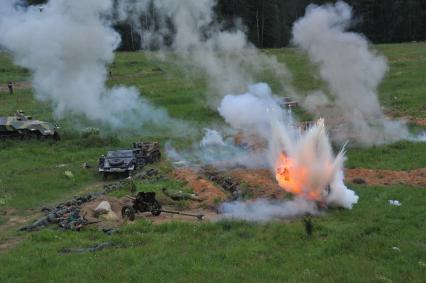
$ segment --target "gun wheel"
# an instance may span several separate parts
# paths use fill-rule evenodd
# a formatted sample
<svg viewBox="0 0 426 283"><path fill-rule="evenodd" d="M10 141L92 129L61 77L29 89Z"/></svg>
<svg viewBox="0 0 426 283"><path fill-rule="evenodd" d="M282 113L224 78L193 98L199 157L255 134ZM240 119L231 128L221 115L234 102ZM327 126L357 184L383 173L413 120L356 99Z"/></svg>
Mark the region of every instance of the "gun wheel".
<svg viewBox="0 0 426 283"><path fill-rule="evenodd" d="M134 221L135 219L135 211L133 207L131 206L124 206L121 211L122 217L123 219L127 219L131 221Z"/></svg>
<svg viewBox="0 0 426 283"><path fill-rule="evenodd" d="M155 202L153 204L151 212L153 216L159 216L161 213L161 208L162 208L158 201L156 199Z"/></svg>

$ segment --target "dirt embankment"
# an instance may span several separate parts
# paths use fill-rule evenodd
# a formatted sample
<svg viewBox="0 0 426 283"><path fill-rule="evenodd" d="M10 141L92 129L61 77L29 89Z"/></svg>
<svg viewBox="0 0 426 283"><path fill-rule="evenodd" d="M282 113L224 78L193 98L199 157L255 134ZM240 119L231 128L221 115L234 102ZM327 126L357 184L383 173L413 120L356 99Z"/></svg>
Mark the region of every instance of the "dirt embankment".
<svg viewBox="0 0 426 283"><path fill-rule="evenodd" d="M173 177L180 181L184 181L188 187L192 188L194 192L202 201L202 203L193 203L193 206L197 207L204 206L215 206L219 203L225 201L229 196L218 186L212 182L204 178L198 174L195 170L188 168L181 168L183 169L178 169L173 172Z"/></svg>
<svg viewBox="0 0 426 283"><path fill-rule="evenodd" d="M226 200L230 201L234 199L244 199L248 198L253 199L259 198L278 199L285 197L286 193L277 183L268 169L233 169L228 171L204 170L198 171L188 168L176 169L173 174L174 178L185 182L188 187L192 188L202 201L199 206L215 207L220 203Z"/></svg>
<svg viewBox="0 0 426 283"><path fill-rule="evenodd" d="M83 204L81 208L81 212L87 220L100 229L108 229L117 228L125 224L130 224L135 223L123 219L121 215L121 210L124 205L132 205L132 201L128 197L118 198L107 196L102 196L91 202ZM162 213L158 216L154 216L149 212L145 212L143 213L136 213L136 219L145 219L150 221L155 224L165 223L178 220L195 222L199 221L197 218L188 216L168 213ZM197 209L193 209L179 210L179 212L197 215L204 215L203 220L212 220L217 218L217 213L209 210L199 208ZM108 201L111 206L112 214L107 218L99 217L95 212L96 207L103 201ZM171 206L163 206L163 210L176 211L176 208Z"/></svg>
<svg viewBox="0 0 426 283"><path fill-rule="evenodd" d="M407 185L415 187L421 187L426 188L426 168L419 169L408 171L379 170L369 169L357 168L355 169L346 169L346 180L350 182L358 183L368 185L385 186L401 184Z"/></svg>
<svg viewBox="0 0 426 283"><path fill-rule="evenodd" d="M404 120L410 123L421 126L425 126L426 128L426 118L421 118L408 115L406 113L397 111L395 110L391 110L384 113L388 116L395 119L399 119Z"/></svg>
<svg viewBox="0 0 426 283"><path fill-rule="evenodd" d="M237 179L242 182L246 184L250 187L253 198L280 198L284 197L286 193L278 184L271 174L270 170L266 169L234 169L229 172L229 175L233 178Z"/></svg>
<svg viewBox="0 0 426 283"><path fill-rule="evenodd" d="M373 169L355 168L355 169L345 169L345 182L362 184L372 186L388 186L401 184L413 187L426 188L426 168L424 168L408 171L401 171ZM218 173L222 176L232 179L232 181L241 184L237 187L244 190L243 195L249 198L256 198L281 199L287 194L278 184L268 169L233 169L228 171ZM206 178L202 172L197 172L191 169L178 169L174 174L177 179L185 181L189 187L203 199L203 203L214 206L218 202L214 200L218 197L222 200L232 200L232 195L219 184L211 181Z"/></svg>
<svg viewBox="0 0 426 283"><path fill-rule="evenodd" d="M417 125L426 127L426 118L414 118L414 117L410 119L411 122Z"/></svg>

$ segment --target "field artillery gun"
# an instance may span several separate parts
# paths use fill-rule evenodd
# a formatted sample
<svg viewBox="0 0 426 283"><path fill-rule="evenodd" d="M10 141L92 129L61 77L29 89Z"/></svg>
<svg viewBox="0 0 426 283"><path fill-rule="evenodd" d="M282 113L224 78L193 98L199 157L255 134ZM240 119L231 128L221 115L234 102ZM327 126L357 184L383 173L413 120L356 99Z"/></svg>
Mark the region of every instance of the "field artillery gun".
<svg viewBox="0 0 426 283"><path fill-rule="evenodd" d="M55 140L59 140L60 138L58 131L58 126L48 122L33 119L31 116L25 116L24 111L17 111L14 116L0 117L0 140L12 138L19 138L23 139L36 138L51 138Z"/></svg>
<svg viewBox="0 0 426 283"><path fill-rule="evenodd" d="M175 211L163 210L161 204L156 200L155 196L155 192L140 192L134 197L128 197L133 201L133 205L127 205L123 206L121 210L122 218L127 219L134 222L137 211L141 213L146 212L150 212L154 216L158 216L162 213L166 213L173 214L188 216L197 218L199 220L203 219L204 215L200 214L191 214Z"/></svg>

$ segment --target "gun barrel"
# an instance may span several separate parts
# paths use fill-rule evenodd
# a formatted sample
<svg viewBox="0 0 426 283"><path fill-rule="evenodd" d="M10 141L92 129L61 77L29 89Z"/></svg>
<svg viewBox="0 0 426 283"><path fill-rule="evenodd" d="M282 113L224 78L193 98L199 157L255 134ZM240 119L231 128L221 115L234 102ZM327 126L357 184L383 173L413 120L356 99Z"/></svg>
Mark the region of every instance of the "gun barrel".
<svg viewBox="0 0 426 283"><path fill-rule="evenodd" d="M195 217L199 220L202 220L204 216L203 214L193 214L185 213L177 211L161 210L162 212L167 213L181 215L193 217Z"/></svg>

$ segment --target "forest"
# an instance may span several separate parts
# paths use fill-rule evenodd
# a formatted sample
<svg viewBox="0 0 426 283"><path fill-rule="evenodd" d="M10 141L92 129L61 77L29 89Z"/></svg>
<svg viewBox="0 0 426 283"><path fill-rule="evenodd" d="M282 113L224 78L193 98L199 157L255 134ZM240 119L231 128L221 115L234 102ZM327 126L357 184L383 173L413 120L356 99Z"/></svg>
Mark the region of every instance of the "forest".
<svg viewBox="0 0 426 283"><path fill-rule="evenodd" d="M320 4L337 2L328 0L217 0L216 10L218 19L223 23L224 28L232 28L237 22L243 24L246 28L249 40L259 48L276 48L288 46L291 38L291 29L293 22L303 15L307 6L311 4ZM363 33L372 43L390 43L420 41L426 40L426 0L345 0L354 8L355 20L351 29L354 31ZM122 39L121 50L135 50L140 49L141 44L131 25L127 23L117 23L116 29L120 32ZM155 22L155 10L150 17L141 17L142 26L149 24L145 21ZM28 4L42 4L47 0L27 0Z"/></svg>

